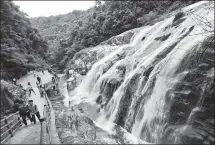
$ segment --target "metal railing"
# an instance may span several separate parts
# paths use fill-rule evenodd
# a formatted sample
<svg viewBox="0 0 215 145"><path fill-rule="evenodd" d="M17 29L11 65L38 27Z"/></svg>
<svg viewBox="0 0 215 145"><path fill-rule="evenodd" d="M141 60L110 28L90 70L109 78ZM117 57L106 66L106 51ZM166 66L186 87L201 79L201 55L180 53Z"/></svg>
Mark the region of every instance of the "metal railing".
<svg viewBox="0 0 215 145"><path fill-rule="evenodd" d="M45 92L45 97L47 104L48 105L44 105L43 116L44 116L44 120L41 124L41 138L40 143L43 144L51 144L51 130L50 132L51 125L51 109L48 99L47 95Z"/></svg>
<svg viewBox="0 0 215 145"><path fill-rule="evenodd" d="M1 144L2 144L6 143L9 138L13 136L16 131L18 131L18 130L22 125L22 124L21 120L19 116L19 112L15 112L17 113L12 114L9 116L1 120Z"/></svg>
<svg viewBox="0 0 215 145"><path fill-rule="evenodd" d="M58 77L49 82L44 84L44 89L46 90L54 86L57 86L59 82L60 78L61 77Z"/></svg>
<svg viewBox="0 0 215 145"><path fill-rule="evenodd" d="M45 91L45 93L46 105L44 105L43 115L44 117L44 121L42 121L41 126L41 133L40 144L61 144L60 141L59 137L56 131L55 120L55 115L52 106L51 102L48 97L46 93ZM55 79L45 84L44 83L44 88L47 89L48 89L55 85L58 85L60 79L59 77Z"/></svg>
<svg viewBox="0 0 215 145"><path fill-rule="evenodd" d="M22 126L22 122L19 115L19 114L18 110L16 113L12 114L7 117L3 119L2 118L0 123L1 131L1 144L3 144L7 142L10 137L14 137L13 136L18 130ZM40 139L41 144L52 143L51 141L52 139L51 130L51 126L55 125L55 122L54 122L50 120L54 120L51 118L55 118L54 114L53 114L51 101L49 99L46 93L45 92L45 97L47 105L44 106L43 114L45 118L45 121L42 122L41 127L41 141ZM58 86L58 85L60 78L61 77L58 77L53 80L45 84L44 85L45 90L46 90L54 86ZM44 139L45 134L46 132L48 137L45 137L47 139Z"/></svg>

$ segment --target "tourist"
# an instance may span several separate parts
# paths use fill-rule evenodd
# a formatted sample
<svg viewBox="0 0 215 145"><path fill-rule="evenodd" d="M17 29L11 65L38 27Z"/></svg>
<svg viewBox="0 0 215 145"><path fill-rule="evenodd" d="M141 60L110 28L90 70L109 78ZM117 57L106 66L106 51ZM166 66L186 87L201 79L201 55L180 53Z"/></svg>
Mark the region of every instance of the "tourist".
<svg viewBox="0 0 215 145"><path fill-rule="evenodd" d="M27 122L26 118L27 116L32 123L32 119L30 115L30 111L27 107L26 102L23 102L21 106L19 108L19 113L20 117L22 117L23 122L25 125L26 126L27 126Z"/></svg>
<svg viewBox="0 0 215 145"><path fill-rule="evenodd" d="M32 123L33 121L35 125L36 123L35 114L40 122L41 122L40 115L40 113L39 112L36 104L33 104L33 100L32 100L27 101L29 102L28 108L30 111L30 112L32 119Z"/></svg>
<svg viewBox="0 0 215 145"><path fill-rule="evenodd" d="M52 77L52 83L55 84L55 79L56 78ZM55 85L53 85L53 90L55 90Z"/></svg>
<svg viewBox="0 0 215 145"><path fill-rule="evenodd" d="M42 70L43 76L44 74L44 70Z"/></svg>
<svg viewBox="0 0 215 145"><path fill-rule="evenodd" d="M36 95L36 94L31 85L29 81L28 84L26 91L29 98L31 95L32 90L33 91L35 95Z"/></svg>
<svg viewBox="0 0 215 145"><path fill-rule="evenodd" d="M74 71L73 78L73 87L76 87L77 85L77 81L78 73Z"/></svg>
<svg viewBox="0 0 215 145"><path fill-rule="evenodd" d="M39 87L39 89L41 97L44 97L45 93L45 90L42 86L41 84Z"/></svg>
<svg viewBox="0 0 215 145"><path fill-rule="evenodd" d="M14 101L14 106L13 106L15 111L19 111L19 107L23 104L24 101L17 99Z"/></svg>
<svg viewBox="0 0 215 145"><path fill-rule="evenodd" d="M37 74L37 80L36 82L38 89L40 85L42 85L41 79Z"/></svg>
<svg viewBox="0 0 215 145"><path fill-rule="evenodd" d="M67 81L67 89L69 92L69 81Z"/></svg>
<svg viewBox="0 0 215 145"><path fill-rule="evenodd" d="M16 86L17 81L14 77L13 80L13 82Z"/></svg>
<svg viewBox="0 0 215 145"><path fill-rule="evenodd" d="M33 71L33 74L35 78L36 76L35 71Z"/></svg>
<svg viewBox="0 0 215 145"><path fill-rule="evenodd" d="M37 77L37 79L40 84L41 82L41 76L40 78L38 74Z"/></svg>

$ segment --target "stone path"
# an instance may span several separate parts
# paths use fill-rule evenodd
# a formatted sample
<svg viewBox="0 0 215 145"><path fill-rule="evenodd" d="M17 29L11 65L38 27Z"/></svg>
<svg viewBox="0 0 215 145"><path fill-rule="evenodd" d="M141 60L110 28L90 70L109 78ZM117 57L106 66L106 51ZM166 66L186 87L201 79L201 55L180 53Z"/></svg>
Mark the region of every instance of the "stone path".
<svg viewBox="0 0 215 145"><path fill-rule="evenodd" d="M6 144L40 144L40 136L41 126L36 116L37 122L36 124L31 124L29 120L28 121L28 126L26 127L23 126L20 130L16 132L12 138L10 138ZM36 104L38 107L38 109L40 113L41 117L43 117L43 112L44 106L46 102L45 98L41 98L40 95L39 91L36 85L36 77L34 77L33 72L28 73L28 74L17 81L17 84L22 84L23 88L26 89L28 81L29 82L30 82L36 94L36 95L32 92L31 96L28 100L32 99L35 105ZM52 76L48 71L44 71L44 75L42 72L36 72L36 76L38 74L41 78L42 79L42 83L46 83L50 81L51 81Z"/></svg>
<svg viewBox="0 0 215 145"><path fill-rule="evenodd" d="M23 126L22 129L15 133L15 135L10 139L9 140L6 144L40 144L40 135L41 127L40 123L36 123L38 124L33 124L29 125L26 127ZM30 123L29 121L28 123Z"/></svg>

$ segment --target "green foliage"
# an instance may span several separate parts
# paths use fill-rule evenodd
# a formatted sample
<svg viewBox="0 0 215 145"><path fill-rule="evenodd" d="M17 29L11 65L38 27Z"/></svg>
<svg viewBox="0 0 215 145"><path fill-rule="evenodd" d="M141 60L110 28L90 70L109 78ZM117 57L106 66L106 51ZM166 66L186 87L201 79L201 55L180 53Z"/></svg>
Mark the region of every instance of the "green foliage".
<svg viewBox="0 0 215 145"><path fill-rule="evenodd" d="M35 61L34 57L31 55L27 55L26 57L28 61L29 62L30 62L34 63Z"/></svg>
<svg viewBox="0 0 215 145"><path fill-rule="evenodd" d="M16 6L13 2L9 1L1 1L1 37L2 35L1 44L1 71L3 75L1 77L4 79L10 79L14 77L19 77L27 72L28 70L45 65L48 66L43 59L46 59L46 55L48 48L48 44L39 34L37 29L31 27L31 24L26 14L20 11L18 6ZM37 65L36 63L41 64Z"/></svg>
<svg viewBox="0 0 215 145"><path fill-rule="evenodd" d="M61 15L48 17L40 17L32 19L31 21L34 26L40 30L43 35L47 36L48 41L54 53L60 53L55 56L59 59L64 60L63 64L70 60L74 55L74 50L77 52L85 48L95 46L106 40L127 30L146 25L152 24L159 20L158 18L165 13L170 12L175 9L175 4L179 8L183 7L189 4L194 3L194 1L135 1L106 1L102 5L100 0L96 0L95 6L85 11L74 11L65 15ZM58 56L64 54L68 55L60 57ZM69 48L65 50L59 51L59 49L64 49ZM56 44L60 44L60 46ZM52 43L57 42L59 43ZM64 39L64 41L61 40Z"/></svg>

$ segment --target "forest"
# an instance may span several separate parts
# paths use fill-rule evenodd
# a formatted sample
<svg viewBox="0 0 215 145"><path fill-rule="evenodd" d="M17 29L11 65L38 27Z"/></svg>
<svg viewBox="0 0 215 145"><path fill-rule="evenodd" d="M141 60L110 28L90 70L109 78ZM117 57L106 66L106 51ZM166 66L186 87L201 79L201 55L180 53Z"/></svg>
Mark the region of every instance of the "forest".
<svg viewBox="0 0 215 145"><path fill-rule="evenodd" d="M99 0L95 1L95 6L85 11L80 11L76 10L70 13L63 15L54 16L46 17L39 17L31 19L32 25L39 30L46 39L49 45L49 62L56 68L61 71L70 66L73 58L76 53L85 48L96 46L102 42L127 30L147 25L153 24L167 17L161 17L171 12L177 10L193 3L198 2L193 0L191 1L107 1L103 3Z"/></svg>
<svg viewBox="0 0 215 145"><path fill-rule="evenodd" d="M14 78L18 78L23 75L24 75L29 71L35 69L47 68L49 66L46 62L47 57L48 45L47 41L41 36L36 28L33 28L27 14L19 10L19 7L10 1L1 1L1 78L6 80Z"/></svg>

